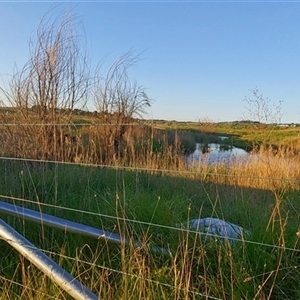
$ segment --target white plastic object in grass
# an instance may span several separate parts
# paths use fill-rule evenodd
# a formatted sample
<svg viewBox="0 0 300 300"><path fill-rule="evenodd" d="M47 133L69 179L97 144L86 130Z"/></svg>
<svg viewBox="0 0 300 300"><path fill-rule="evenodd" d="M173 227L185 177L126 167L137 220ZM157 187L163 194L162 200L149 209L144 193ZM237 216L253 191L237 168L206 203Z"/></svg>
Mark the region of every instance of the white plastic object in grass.
<svg viewBox="0 0 300 300"><path fill-rule="evenodd" d="M230 240L233 242L237 240L244 240L251 233L247 230L246 230L240 226L225 221L217 218L212 218L208 217L206 218L198 219L194 219L190 220L188 224L189 228L206 234L212 237L222 237Z"/></svg>

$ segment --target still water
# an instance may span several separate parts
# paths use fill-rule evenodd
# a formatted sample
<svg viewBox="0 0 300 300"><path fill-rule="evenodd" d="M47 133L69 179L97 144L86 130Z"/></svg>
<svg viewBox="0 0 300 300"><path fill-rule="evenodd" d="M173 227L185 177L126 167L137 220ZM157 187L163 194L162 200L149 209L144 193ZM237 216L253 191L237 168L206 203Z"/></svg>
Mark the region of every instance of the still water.
<svg viewBox="0 0 300 300"><path fill-rule="evenodd" d="M187 158L187 162L192 164L201 162L206 164L223 163L228 164L233 161L239 159L239 160L243 159L247 159L249 155L246 151L240 148L234 147L228 147L224 148L221 144L214 143L206 144L196 143L196 150L191 154Z"/></svg>

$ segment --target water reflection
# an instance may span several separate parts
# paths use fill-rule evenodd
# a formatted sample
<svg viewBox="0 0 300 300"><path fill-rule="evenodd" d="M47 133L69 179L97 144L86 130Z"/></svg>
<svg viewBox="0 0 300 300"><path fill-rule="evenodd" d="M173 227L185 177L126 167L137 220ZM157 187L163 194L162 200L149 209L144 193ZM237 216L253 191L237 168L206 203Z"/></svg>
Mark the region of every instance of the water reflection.
<svg viewBox="0 0 300 300"><path fill-rule="evenodd" d="M188 163L197 163L201 162L209 164L219 163L223 163L227 164L237 159L243 159L248 157L248 153L244 150L240 148L222 145L217 143L212 143L206 144L196 143L196 150L190 155L189 155L187 159Z"/></svg>

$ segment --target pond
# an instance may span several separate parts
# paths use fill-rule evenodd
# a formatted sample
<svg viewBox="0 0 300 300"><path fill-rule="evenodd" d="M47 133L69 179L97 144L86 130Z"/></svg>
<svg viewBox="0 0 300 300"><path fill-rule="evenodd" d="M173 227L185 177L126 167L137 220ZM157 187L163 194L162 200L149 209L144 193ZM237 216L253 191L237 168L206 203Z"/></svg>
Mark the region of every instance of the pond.
<svg viewBox="0 0 300 300"><path fill-rule="evenodd" d="M246 151L240 148L235 147L216 143L211 143L207 144L197 143L196 146L196 150L191 154L187 156L187 162L190 164L202 162L207 164L222 163L228 164L234 160L239 159L239 160L243 159L247 159L249 155Z"/></svg>

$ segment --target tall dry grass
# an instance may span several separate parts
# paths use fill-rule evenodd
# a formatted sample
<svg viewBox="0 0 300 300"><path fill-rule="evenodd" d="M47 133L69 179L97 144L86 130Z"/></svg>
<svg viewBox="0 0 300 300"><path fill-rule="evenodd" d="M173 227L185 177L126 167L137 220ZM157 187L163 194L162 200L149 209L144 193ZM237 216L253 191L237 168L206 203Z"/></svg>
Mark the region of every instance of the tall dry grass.
<svg viewBox="0 0 300 300"><path fill-rule="evenodd" d="M115 245L26 222L20 218L2 217L18 230L100 297L119 300L130 299L187 299L296 299L299 294L299 239L296 235L299 217L297 193L288 195L282 190L272 191L212 183L208 177L204 180L193 180L180 177L177 171L168 170L161 175L151 175L147 172L127 172L119 168L101 168L55 163L32 164L28 161L1 160L2 180L0 184L1 198L7 194L7 200L85 224L109 230L133 240L128 244ZM2 258L0 299L69 299L69 296L4 243L0 243ZM190 219L210 216L224 219L240 225L252 232L250 238L233 244L216 237L209 238L196 232L178 227L177 223L186 224ZM149 250L148 243L167 248L171 256L162 256ZM142 247L134 247L133 241L141 242ZM190 173L191 177L202 173Z"/></svg>
<svg viewBox="0 0 300 300"><path fill-rule="evenodd" d="M187 176L218 183L265 189L273 189L284 188L299 189L298 179L300 171L300 160L297 154L296 145L280 146L274 151L274 147L261 144L259 150L254 150L247 156L230 157L228 162L208 163L205 155L197 162L192 163L187 162L186 154L195 142L190 133L181 131L157 129L141 123L129 124L122 140L112 141L108 144L107 131L108 124L95 125L91 124L71 125L38 125L26 124L24 119L16 113L7 116L1 115L5 121L1 127L0 134L1 147L0 155L19 158L103 165L122 167L147 169L153 173L168 170L175 176ZM56 134L52 135L55 130Z"/></svg>
<svg viewBox="0 0 300 300"><path fill-rule="evenodd" d="M200 174L199 177L203 180L209 180L216 183L220 183L235 186L251 187L261 189L271 190L284 189L299 189L300 185L299 179L300 173L300 159L292 150L288 150L284 147L281 147L274 153L272 146L266 147L262 146L258 151L253 151L246 155L230 157L226 162L218 162L211 164L204 158L200 161L192 165L189 170Z"/></svg>
<svg viewBox="0 0 300 300"><path fill-rule="evenodd" d="M27 225L21 220L8 220L26 236L31 239L90 289L103 299L177 299L290 299L300 296L295 278L300 280L298 252L299 237L295 234L299 231L296 221L299 217L295 195L289 192L299 190L300 162L293 148L280 147L275 151L272 147L263 146L244 157L233 157L226 163L209 163L204 153L200 161L192 164L187 161L183 148L182 132L158 130L148 125L132 124L116 148L106 144L107 140L103 138L103 127L90 124L69 126L55 125L52 129L57 127L55 153L48 150L48 144L54 136L40 135L41 126L25 124L22 119L14 117L0 129L1 156L21 158L25 161L5 163L3 167L1 189L1 194L37 201L39 210L47 203L55 206L51 213L88 224L92 221L96 227L106 226L112 231L141 242L145 247L137 248L130 245L111 245L35 226ZM69 299L68 295L63 292L46 277L13 251L3 245L3 251L0 299ZM253 232L250 241L240 241L236 247L216 239L205 240L199 233L181 230L175 227L175 223L203 216L217 217L238 223ZM78 216L67 208L79 208L83 211L105 213L113 219ZM170 249L170 257L155 256L147 246L151 242ZM46 161L78 163L82 165L104 166L108 168L96 174L94 168L77 170L78 164L58 165ZM114 170L111 179L105 183L105 172ZM249 197L247 188L252 190Z"/></svg>

